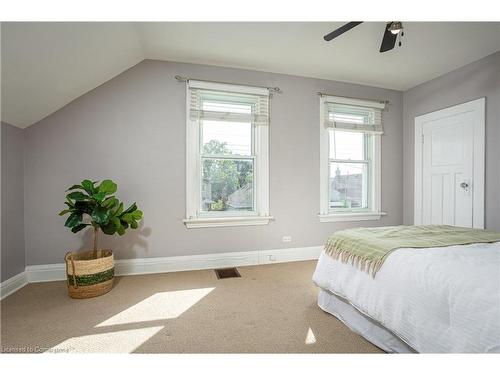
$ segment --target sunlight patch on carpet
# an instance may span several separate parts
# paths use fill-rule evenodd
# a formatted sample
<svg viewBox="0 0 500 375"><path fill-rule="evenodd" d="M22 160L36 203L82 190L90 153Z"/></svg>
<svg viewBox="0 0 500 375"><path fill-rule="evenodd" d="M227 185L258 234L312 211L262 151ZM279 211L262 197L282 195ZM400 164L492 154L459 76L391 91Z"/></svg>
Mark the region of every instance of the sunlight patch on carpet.
<svg viewBox="0 0 500 375"><path fill-rule="evenodd" d="M80 336L71 338L53 347L46 352L50 353L93 353L97 352L106 353L131 353L141 345L161 330L164 326L151 327L138 329L124 330L113 332Z"/></svg>
<svg viewBox="0 0 500 375"><path fill-rule="evenodd" d="M305 342L306 345L312 345L312 344L316 343L316 339L314 334L311 328L309 327L306 337Z"/></svg>
<svg viewBox="0 0 500 375"><path fill-rule="evenodd" d="M97 325L97 327L134 323L158 320L173 319L178 317L197 303L216 288L200 288L198 289L182 290L157 293L132 306Z"/></svg>

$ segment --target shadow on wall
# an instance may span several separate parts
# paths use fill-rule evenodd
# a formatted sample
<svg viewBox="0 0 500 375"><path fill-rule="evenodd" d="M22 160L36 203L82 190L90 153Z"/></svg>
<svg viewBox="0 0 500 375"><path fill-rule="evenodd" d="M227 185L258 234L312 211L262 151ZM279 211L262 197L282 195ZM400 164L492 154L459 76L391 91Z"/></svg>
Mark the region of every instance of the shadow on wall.
<svg viewBox="0 0 500 375"><path fill-rule="evenodd" d="M137 258L138 248L141 254L147 254L148 250L148 243L147 238L151 236L152 231L151 227L145 227L143 222L141 221L138 229L127 231L122 237L117 234L111 236L100 232L98 246L101 249L110 249L114 252L115 259L132 259ZM81 238L82 242L77 251L92 250L93 238L93 229L87 229Z"/></svg>
<svg viewBox="0 0 500 375"><path fill-rule="evenodd" d="M419 105L424 105L430 102L436 102L431 99L440 96L440 100L437 106L425 106L425 110L417 111L417 115L425 114L430 112L477 99L486 95L468 95L464 97L464 93L472 91L478 93L489 93L493 92L497 89L498 81L498 72L486 70L484 64L473 64L466 66L467 70L467 77L475 77L471 80L465 79L463 74L451 74L443 76L447 80L444 85L441 80L431 81L425 86L425 90L418 90L419 85L415 90L410 90L410 93L417 93L416 101L413 106L418 108ZM453 96L450 92L450 87L454 87ZM449 95L442 95L445 93Z"/></svg>

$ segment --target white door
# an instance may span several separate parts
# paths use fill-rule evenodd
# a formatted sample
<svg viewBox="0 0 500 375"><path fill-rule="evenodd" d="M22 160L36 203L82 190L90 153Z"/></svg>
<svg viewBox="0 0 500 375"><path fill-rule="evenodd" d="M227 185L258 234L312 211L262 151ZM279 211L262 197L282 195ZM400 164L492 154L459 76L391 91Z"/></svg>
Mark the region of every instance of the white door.
<svg viewBox="0 0 500 375"><path fill-rule="evenodd" d="M417 117L415 121L416 135L418 139L415 150L415 224L443 224L467 227L483 228L484 222L484 98L475 101L459 105Z"/></svg>

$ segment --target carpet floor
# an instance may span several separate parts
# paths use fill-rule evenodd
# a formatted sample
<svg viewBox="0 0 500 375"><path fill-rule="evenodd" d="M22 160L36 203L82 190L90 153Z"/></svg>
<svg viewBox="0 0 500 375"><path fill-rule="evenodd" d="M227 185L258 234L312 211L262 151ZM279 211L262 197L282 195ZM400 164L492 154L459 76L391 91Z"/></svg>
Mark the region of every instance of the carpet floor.
<svg viewBox="0 0 500 375"><path fill-rule="evenodd" d="M308 261L244 267L238 268L242 278L218 279L213 270L192 271L147 275L116 277L114 290L103 296L84 300L71 299L67 296L65 282L54 282L30 284L1 301L1 348L3 352L112 352L145 353L378 353L382 351L350 330L336 318L322 311L316 304L317 290L311 280L316 261Z"/></svg>

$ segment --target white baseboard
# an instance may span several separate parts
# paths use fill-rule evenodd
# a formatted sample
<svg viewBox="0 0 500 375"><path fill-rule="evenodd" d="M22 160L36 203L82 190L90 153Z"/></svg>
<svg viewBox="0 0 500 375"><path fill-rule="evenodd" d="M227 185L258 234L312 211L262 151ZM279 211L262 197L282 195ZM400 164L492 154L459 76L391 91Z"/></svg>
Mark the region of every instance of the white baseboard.
<svg viewBox="0 0 500 375"><path fill-rule="evenodd" d="M120 260L115 260L115 272L117 276L148 274L182 271L221 268L298 261L318 259L323 247L321 246L294 248L271 250L262 250L243 252L239 252L208 254L183 256L144 258ZM56 264L26 266L27 281L31 283L64 280L66 279L66 269L64 263Z"/></svg>
<svg viewBox="0 0 500 375"><path fill-rule="evenodd" d="M292 248L272 250L266 250L258 251L259 259L257 264L266 264L288 262L299 261L312 260L316 260L319 258L320 254L323 249L322 245L310 247Z"/></svg>
<svg viewBox="0 0 500 375"><path fill-rule="evenodd" d="M28 282L26 270L0 283L0 300L10 295L25 286Z"/></svg>
<svg viewBox="0 0 500 375"><path fill-rule="evenodd" d="M66 279L66 268L65 263L60 263L56 264L35 265L26 267L26 271L28 283L41 282L53 281L64 280Z"/></svg>

